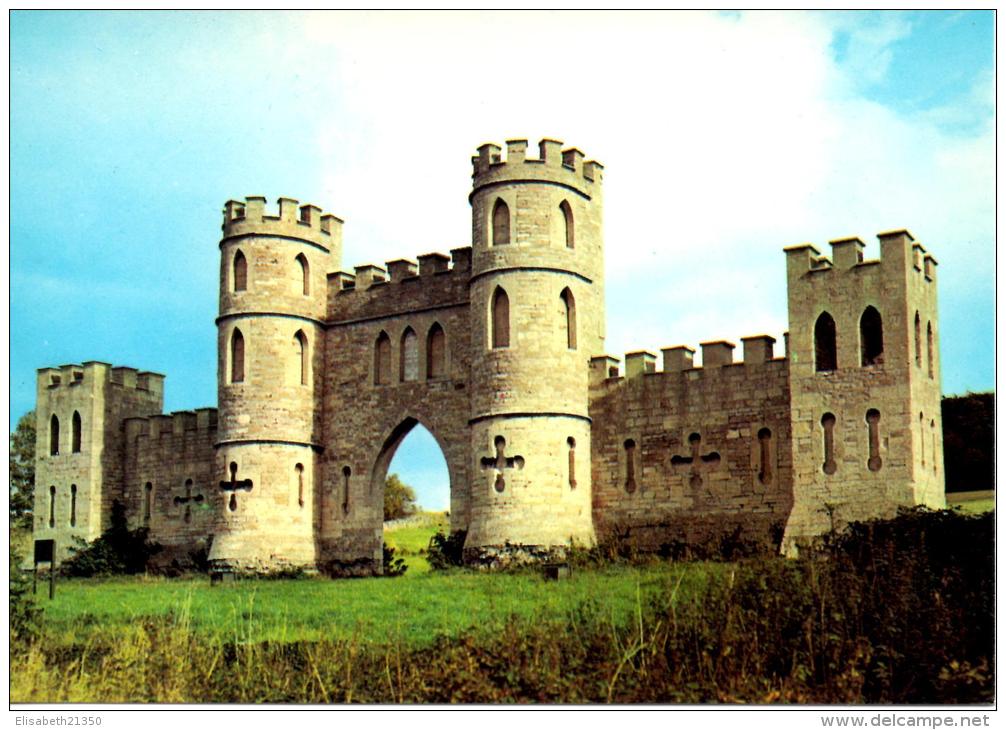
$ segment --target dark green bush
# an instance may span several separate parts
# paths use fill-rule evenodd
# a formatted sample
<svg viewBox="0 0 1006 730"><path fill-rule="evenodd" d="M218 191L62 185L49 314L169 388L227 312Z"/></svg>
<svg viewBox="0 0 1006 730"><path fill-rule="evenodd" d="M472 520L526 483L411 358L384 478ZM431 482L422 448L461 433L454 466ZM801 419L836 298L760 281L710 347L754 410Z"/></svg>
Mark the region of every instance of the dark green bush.
<svg viewBox="0 0 1006 730"><path fill-rule="evenodd" d="M426 559L433 570L441 570L464 565L463 549L467 533L463 531L453 532L449 535L445 535L442 531L438 531L430 540L427 550Z"/></svg>
<svg viewBox="0 0 1006 730"><path fill-rule="evenodd" d="M388 577L394 577L402 575L407 571L408 567L403 558L395 557L395 548L389 546L385 543L383 546L383 576Z"/></svg>
<svg viewBox="0 0 1006 730"><path fill-rule="evenodd" d="M39 637L41 629L41 609L36 606L32 593L31 580L21 567L23 558L12 545L9 551L9 632L12 650L19 645L30 644Z"/></svg>
<svg viewBox="0 0 1006 730"><path fill-rule="evenodd" d="M845 617L845 624L870 640L872 656L863 691L877 702L988 702L993 673L995 571L994 566L994 512L971 516L950 510L934 511L917 508L902 511L896 519L852 524L828 540L823 552L829 559L832 599Z"/></svg>
<svg viewBox="0 0 1006 730"><path fill-rule="evenodd" d="M121 574L135 574L145 572L149 559L161 550L160 546L148 540L149 530L145 528L129 529L125 514L125 507L116 500L112 506L109 528L91 544L77 537L77 547L71 548L73 555L61 565L61 572L66 575L81 577Z"/></svg>

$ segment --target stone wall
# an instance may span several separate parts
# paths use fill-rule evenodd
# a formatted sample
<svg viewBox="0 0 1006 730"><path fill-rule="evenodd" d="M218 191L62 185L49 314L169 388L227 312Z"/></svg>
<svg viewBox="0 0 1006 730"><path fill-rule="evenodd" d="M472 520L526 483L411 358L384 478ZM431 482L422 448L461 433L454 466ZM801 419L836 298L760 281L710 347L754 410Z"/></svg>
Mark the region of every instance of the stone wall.
<svg viewBox="0 0 1006 730"><path fill-rule="evenodd" d="M684 348L669 348L663 371L651 370L648 362L637 368L636 361L654 359L637 352L629 356L629 376L610 376L611 358L596 358L590 405L592 423L593 515L600 537L619 537L646 549L683 544L710 544L739 530L743 539L766 543L780 533L792 505L788 367L784 359L771 359L771 350L761 352L762 361L726 364L709 349L701 369L678 357Z"/></svg>
<svg viewBox="0 0 1006 730"><path fill-rule="evenodd" d="M388 265L392 272L390 280L374 283L371 269L359 266L355 277L342 276L330 291L328 328L326 333L323 441L326 448L322 459L319 498L319 563L331 572L366 572L379 568L381 559L384 479L396 448L419 422L435 437L447 462L451 492L451 530L465 530L468 526L469 500L469 396L470 350L468 291L470 249L460 249L453 252L453 269L444 255L421 256L419 267ZM429 335L435 323L443 330L446 346L443 376L428 372ZM378 382L376 348L382 333L389 339L387 382ZM415 334L415 369L411 363L403 378L403 337L409 327Z"/></svg>
<svg viewBox="0 0 1006 730"><path fill-rule="evenodd" d="M153 560L159 565L192 566L194 554L209 549L214 516L222 507L214 458L214 446L217 436L217 410L207 408L146 418L129 418L125 420L123 496L130 528L148 527L150 540L160 544L163 549Z"/></svg>

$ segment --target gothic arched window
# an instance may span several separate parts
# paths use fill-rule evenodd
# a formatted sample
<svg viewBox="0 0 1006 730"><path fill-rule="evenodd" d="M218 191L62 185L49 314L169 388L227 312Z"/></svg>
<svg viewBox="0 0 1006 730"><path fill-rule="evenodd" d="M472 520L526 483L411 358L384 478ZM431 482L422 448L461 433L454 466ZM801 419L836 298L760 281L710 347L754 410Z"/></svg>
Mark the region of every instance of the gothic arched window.
<svg viewBox="0 0 1006 730"><path fill-rule="evenodd" d="M510 216L507 204L501 199L497 199L493 209L492 220L492 246L506 245L510 243Z"/></svg>
<svg viewBox="0 0 1006 730"><path fill-rule="evenodd" d="M884 347L883 342L883 332L881 315L874 307L868 306L864 311L860 321L860 328L862 363L863 366L882 364Z"/></svg>
<svg viewBox="0 0 1006 730"><path fill-rule="evenodd" d="M306 335L299 329L294 336L294 352L299 368L299 381L301 385L308 385L308 368L309 362L308 343Z"/></svg>
<svg viewBox="0 0 1006 730"><path fill-rule="evenodd" d="M575 300L570 290L571 289L565 288L560 295L563 305L567 344L568 349L577 349L576 321L576 309Z"/></svg>
<svg viewBox="0 0 1006 730"><path fill-rule="evenodd" d="M837 369L836 337L836 329L834 320L828 312L824 312L818 317L815 327L814 335L815 339L815 370L819 372L826 371L832 371Z"/></svg>
<svg viewBox="0 0 1006 730"><path fill-rule="evenodd" d="M565 241L566 248L574 249L574 220L571 207L567 201L563 200L560 204L559 208L562 213L564 221Z"/></svg>
<svg viewBox="0 0 1006 730"><path fill-rule="evenodd" d="M247 262L245 257L239 249L234 255L233 264L233 292L245 291L247 288Z"/></svg>
<svg viewBox="0 0 1006 730"><path fill-rule="evenodd" d="M389 336L386 332L382 331L377 340L375 346L375 353L374 370L375 384L388 384L391 380L391 341Z"/></svg>
<svg viewBox="0 0 1006 730"><path fill-rule="evenodd" d="M232 331L231 344L231 383L240 383L244 382L245 372L245 344L243 336L240 330L236 328Z"/></svg>
<svg viewBox="0 0 1006 730"><path fill-rule="evenodd" d="M418 337L412 327L407 327L403 333L401 340L400 355L400 380L403 382L410 382L417 381L419 377Z"/></svg>
<svg viewBox="0 0 1006 730"><path fill-rule="evenodd" d="M306 296L310 294L310 281L309 277L310 269L308 261L305 255L302 253L297 255L296 259L300 275L299 277L302 288L302 293Z"/></svg>
<svg viewBox="0 0 1006 730"><path fill-rule="evenodd" d="M509 347L510 343L509 300L507 293L501 287L497 287L493 295L492 302L491 340L493 349Z"/></svg>
<svg viewBox="0 0 1006 730"><path fill-rule="evenodd" d="M429 330L427 340L427 379L443 378L446 374L446 340L444 331L439 323L434 323Z"/></svg>
<svg viewBox="0 0 1006 730"><path fill-rule="evenodd" d="M58 417L53 413L50 420L50 455L59 455L60 426Z"/></svg>
<svg viewBox="0 0 1006 730"><path fill-rule="evenodd" d="M80 453L81 449L82 424L80 415L78 411L74 411L72 419L72 442L71 447L72 453Z"/></svg>

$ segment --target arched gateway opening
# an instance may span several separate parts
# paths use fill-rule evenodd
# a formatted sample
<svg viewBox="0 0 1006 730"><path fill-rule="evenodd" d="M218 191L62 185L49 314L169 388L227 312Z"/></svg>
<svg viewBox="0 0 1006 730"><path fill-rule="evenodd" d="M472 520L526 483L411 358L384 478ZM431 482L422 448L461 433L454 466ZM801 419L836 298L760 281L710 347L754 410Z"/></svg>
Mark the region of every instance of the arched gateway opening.
<svg viewBox="0 0 1006 730"><path fill-rule="evenodd" d="M423 423L409 416L394 428L386 440L374 465L371 481L372 495L383 497L386 480L389 474L397 474L402 482L413 488L416 494L416 504L424 510L441 512L449 510L452 485L452 480L445 454L445 447Z"/></svg>

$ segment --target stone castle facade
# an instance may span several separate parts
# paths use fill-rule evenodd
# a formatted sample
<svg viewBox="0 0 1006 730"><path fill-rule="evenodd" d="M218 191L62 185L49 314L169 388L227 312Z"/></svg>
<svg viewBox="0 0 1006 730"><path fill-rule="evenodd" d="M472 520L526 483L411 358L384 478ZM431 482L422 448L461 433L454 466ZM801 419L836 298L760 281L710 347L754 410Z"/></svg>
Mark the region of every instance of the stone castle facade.
<svg viewBox="0 0 1006 730"><path fill-rule="evenodd" d="M282 197L276 215L259 196L228 202L224 209L218 318L218 407L162 415L164 375L94 361L38 370L35 539L54 539L61 560L76 537L93 540L108 525L113 501L124 504L131 526L148 526L165 559L184 563L203 549L216 571L257 571L301 567L337 574L377 572L382 564L383 484L395 449L418 422L432 433L445 455L450 478L452 531L466 530L465 554L472 562L491 562L503 551L548 555L613 534L648 547L708 540L723 534L774 535L788 548L841 522L891 514L900 505L944 506L935 260L906 230L880 234L881 259L864 261L860 239L832 240L830 260L809 243L785 249L790 327L781 357L767 334L742 338L743 357L735 363L733 342L703 342L701 368L687 345L662 349L662 368L648 351L628 353L624 365L605 353L602 165L547 138L532 159L523 140L482 146L473 160L471 247L342 272L342 219Z"/></svg>

